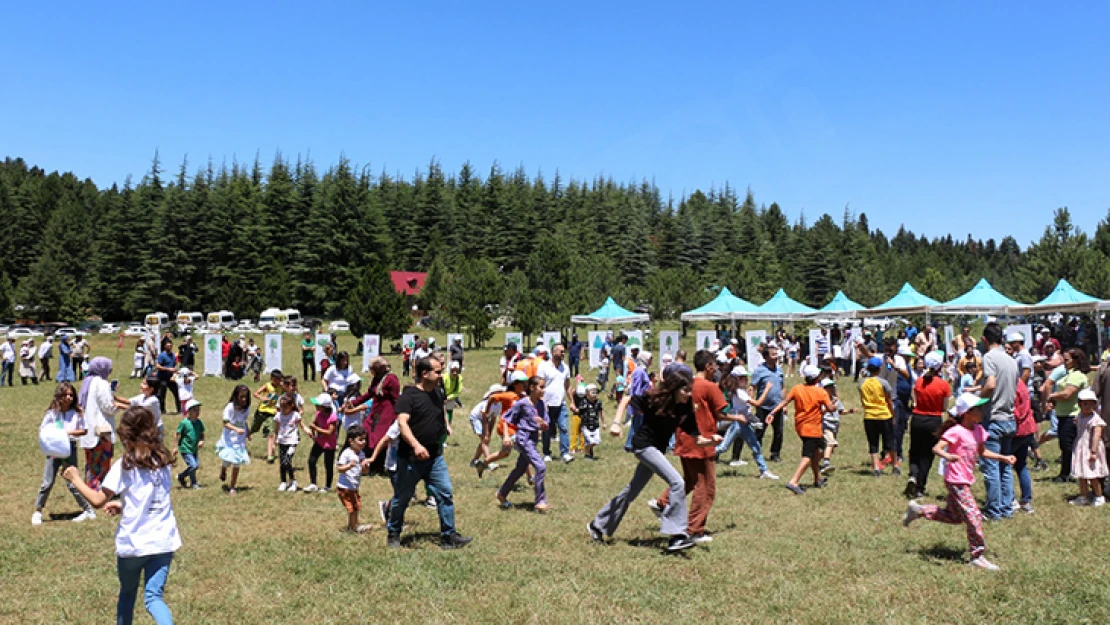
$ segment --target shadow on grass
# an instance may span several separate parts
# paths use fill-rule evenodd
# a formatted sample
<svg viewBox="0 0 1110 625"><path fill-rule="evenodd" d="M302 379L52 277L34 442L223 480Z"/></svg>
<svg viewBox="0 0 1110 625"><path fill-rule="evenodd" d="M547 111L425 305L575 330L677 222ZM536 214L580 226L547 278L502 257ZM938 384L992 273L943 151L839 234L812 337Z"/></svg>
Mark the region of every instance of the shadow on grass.
<svg viewBox="0 0 1110 625"><path fill-rule="evenodd" d="M401 543L402 547L407 548L411 548L419 546L425 546L440 547L440 534L437 532L415 532L407 535L402 534Z"/></svg>
<svg viewBox="0 0 1110 625"><path fill-rule="evenodd" d="M70 521L75 518L79 516L82 512L78 510L77 512L59 513L49 513L49 521Z"/></svg>
<svg viewBox="0 0 1110 625"><path fill-rule="evenodd" d="M936 543L930 546L922 547L916 550L917 553L922 559L939 565L948 562L962 563L964 560L965 550L952 547L952 546L940 543Z"/></svg>

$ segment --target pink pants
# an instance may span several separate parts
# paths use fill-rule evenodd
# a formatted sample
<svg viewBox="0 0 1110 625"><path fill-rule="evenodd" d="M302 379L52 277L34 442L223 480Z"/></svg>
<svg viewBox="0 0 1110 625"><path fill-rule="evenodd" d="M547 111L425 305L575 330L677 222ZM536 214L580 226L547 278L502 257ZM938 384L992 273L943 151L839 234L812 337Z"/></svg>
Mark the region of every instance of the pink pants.
<svg viewBox="0 0 1110 625"><path fill-rule="evenodd" d="M954 524L965 523L970 549L970 554L973 559L982 556L985 551L985 540L982 528L982 517L969 485L963 485L946 483L948 491L946 507L942 509L935 505L922 505L922 515L927 519L944 523Z"/></svg>

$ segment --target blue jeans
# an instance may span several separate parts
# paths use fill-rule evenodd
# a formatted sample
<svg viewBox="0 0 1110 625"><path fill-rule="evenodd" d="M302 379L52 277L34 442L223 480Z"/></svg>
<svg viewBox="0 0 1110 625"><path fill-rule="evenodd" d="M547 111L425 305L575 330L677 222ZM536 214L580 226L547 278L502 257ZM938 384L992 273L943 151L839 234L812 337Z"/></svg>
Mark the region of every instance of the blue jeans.
<svg viewBox="0 0 1110 625"><path fill-rule="evenodd" d="M130 625L133 620L134 607L138 592L140 574L145 575L144 592L144 602L147 610L157 625L172 625L173 621L170 610L163 600L163 594L173 556L171 552L160 554L137 557L117 557L117 565L120 589L117 605L117 625Z"/></svg>
<svg viewBox="0 0 1110 625"><path fill-rule="evenodd" d="M986 503L984 514L988 519L1011 518L1013 513L1012 504L1014 497L1013 470L1011 466L1003 462L981 458L979 462L986 489ZM988 438L984 445L987 450L1003 455L1011 455L1014 435L1016 431L1016 422L1011 421L992 421L987 426Z"/></svg>
<svg viewBox="0 0 1110 625"><path fill-rule="evenodd" d="M629 408L628 412L631 416L630 425L626 439L624 448L626 452L632 452L632 441L635 434L641 426L643 419L643 415L632 409ZM673 448L673 437L669 449Z"/></svg>
<svg viewBox="0 0 1110 625"><path fill-rule="evenodd" d="M414 494L417 483L421 480L425 481L427 491L436 501L440 524L440 535L445 538L455 533L453 491L444 457L440 455L423 461L399 456L394 487L394 495L391 501L389 520L387 528L389 534L399 534L404 524L404 514Z"/></svg>
<svg viewBox="0 0 1110 625"><path fill-rule="evenodd" d="M724 453L731 448L734 443L736 438L740 437L750 448L757 465L760 471L764 472L768 470L765 460L761 452L761 447L756 434L749 423L732 422L725 434L724 438L715 450L718 455Z"/></svg>
<svg viewBox="0 0 1110 625"><path fill-rule="evenodd" d="M553 430L557 429L558 435L560 457L565 456L569 454L569 409L566 403L561 406L548 408L548 415L550 423L550 427L542 432L542 444L544 455L551 456L551 440L553 436Z"/></svg>
<svg viewBox="0 0 1110 625"><path fill-rule="evenodd" d="M13 377L14 367L14 362L10 362L4 361L0 370L0 386L4 386L6 385L11 386Z"/></svg>
<svg viewBox="0 0 1110 625"><path fill-rule="evenodd" d="M194 454L182 454L181 456L187 468L179 475L179 478L188 478L190 482L190 485L196 485L197 481L196 472L199 467L199 462L197 456Z"/></svg>

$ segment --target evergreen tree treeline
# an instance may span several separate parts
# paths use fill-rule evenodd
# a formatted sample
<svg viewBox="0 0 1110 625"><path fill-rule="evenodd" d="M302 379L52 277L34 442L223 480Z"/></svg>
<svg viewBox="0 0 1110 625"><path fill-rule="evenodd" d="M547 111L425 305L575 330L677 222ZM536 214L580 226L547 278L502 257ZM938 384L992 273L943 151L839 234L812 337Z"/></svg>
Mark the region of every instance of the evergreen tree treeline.
<svg viewBox="0 0 1110 625"><path fill-rule="evenodd" d="M656 318L669 318L711 299L720 286L759 304L781 287L795 299L822 307L838 289L865 306L881 303L907 281L937 300L951 299L984 277L1003 293L1029 303L1045 297L1060 277L1095 297L1110 299L1110 213L1088 234L1074 224L1066 207L1055 210L1041 238L1026 250L1002 231L1002 240L943 237L930 240L902 228L892 237L870 227L866 216L845 210L839 223L826 213L810 226L803 218L792 224L777 204L764 205L728 186L666 200L651 183L622 184L600 177L589 182L527 175L522 166L510 172L495 164L483 176L468 163L450 175L435 160L408 180L357 168L344 158L323 173L310 161L277 156L267 170L260 163L191 169L188 161L168 175L157 155L142 181L102 189L72 173L50 173L12 157L0 163L0 316L10 316L14 303L37 309L43 318L76 321L92 313L109 320L136 319L151 311L228 309L248 318L271 306L292 306L309 315L341 315L371 267L431 272L424 306L453 326L470 328L474 342L484 340L479 326L503 314L527 332L565 324L570 314L590 312L609 294L626 306L646 305Z"/></svg>

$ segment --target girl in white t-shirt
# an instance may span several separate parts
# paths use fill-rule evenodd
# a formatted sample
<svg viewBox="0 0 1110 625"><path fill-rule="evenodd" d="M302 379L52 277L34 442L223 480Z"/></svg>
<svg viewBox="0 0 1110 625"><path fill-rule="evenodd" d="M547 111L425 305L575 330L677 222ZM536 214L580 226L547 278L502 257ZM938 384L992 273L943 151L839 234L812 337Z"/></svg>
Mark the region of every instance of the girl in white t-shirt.
<svg viewBox="0 0 1110 625"><path fill-rule="evenodd" d="M297 410L295 397L284 393L280 398L278 404L278 411L273 418L275 423L276 439L279 451L279 467L281 483L277 489L281 492L296 492L298 487L292 460L299 442L299 431L301 419L301 413Z"/></svg>
<svg viewBox="0 0 1110 625"><path fill-rule="evenodd" d="M216 446L216 452L222 463L219 477L222 482L226 480L228 467L232 467L231 478L229 485L229 495L235 495L240 466L251 462L246 445L251 437L248 427L250 414L251 392L247 386L241 384L236 386L223 412L223 428L221 437Z"/></svg>
<svg viewBox="0 0 1110 625"><path fill-rule="evenodd" d="M173 454L162 444L152 413L143 407L130 407L122 416L117 431L118 437L125 449L123 457L114 461L98 492L85 484L75 466L68 466L63 474L94 507L103 508L110 515L121 515L115 538L117 565L120 588L117 604L117 622L132 623L135 602L138 595L140 576L145 575L143 590L146 608L157 624L172 623L172 614L162 598L174 552L182 546L171 502ZM117 494L122 498L118 501L111 501Z"/></svg>
<svg viewBox="0 0 1110 625"><path fill-rule="evenodd" d="M54 484L57 472L65 466L77 466L77 441L87 432L83 412L77 405L77 392L69 382L62 382L56 386L53 400L39 428L58 427L64 429L69 436L71 453L68 458L60 458L46 457L42 484L39 490L31 523L35 526L42 525L42 512ZM91 506L80 494L74 485L68 484L70 492L83 511L74 521L81 522L95 517Z"/></svg>
<svg viewBox="0 0 1110 625"><path fill-rule="evenodd" d="M197 377L189 368L182 368L177 375L178 393L178 398L183 406L194 398L194 392L193 385Z"/></svg>
<svg viewBox="0 0 1110 625"><path fill-rule="evenodd" d="M144 341L140 339L137 342L133 355L133 369L129 377L133 379L141 377L145 366L145 354L146 356Z"/></svg>

